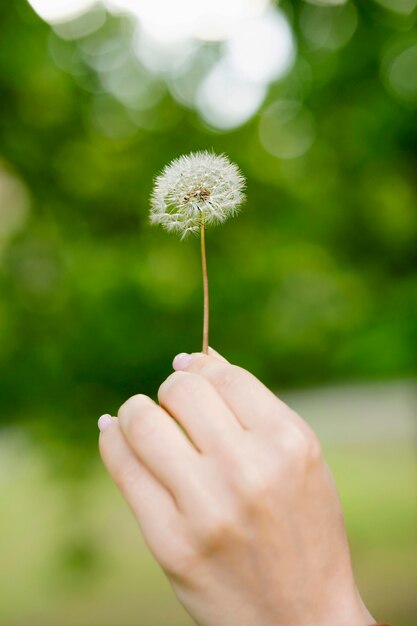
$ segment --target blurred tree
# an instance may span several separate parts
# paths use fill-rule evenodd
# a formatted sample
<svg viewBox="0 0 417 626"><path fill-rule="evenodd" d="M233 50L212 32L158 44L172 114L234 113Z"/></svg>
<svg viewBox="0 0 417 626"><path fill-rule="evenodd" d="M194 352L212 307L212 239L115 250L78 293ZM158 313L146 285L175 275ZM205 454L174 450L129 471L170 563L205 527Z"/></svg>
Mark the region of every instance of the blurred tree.
<svg viewBox="0 0 417 626"><path fill-rule="evenodd" d="M176 238L148 228L148 198L154 175L174 156L203 147L227 153L248 176L248 202L240 217L209 238L212 294L212 343L233 360L251 369L274 388L342 379L410 376L416 373L417 319L417 144L415 64L416 12L392 14L381 2L348 3L341 7L322 7L301 1L281 4L295 33L298 51L293 70L272 85L262 109L247 123L234 131L219 133L202 122L195 111L174 101L162 79L136 64L126 83L146 86L149 105L140 111L118 100L104 82L94 49L117 39L122 57L129 60L131 28L127 17L104 16L94 30L76 38L47 25L26 4L16 0L0 6L0 393L3 424L26 421L34 434L55 447L59 459L67 448L89 452L96 439L95 420L102 412L114 412L126 397L137 392L155 394L159 382L169 373L171 359L177 352L199 350L201 315L199 251L195 239L179 244ZM206 52L216 58L216 44Z"/></svg>

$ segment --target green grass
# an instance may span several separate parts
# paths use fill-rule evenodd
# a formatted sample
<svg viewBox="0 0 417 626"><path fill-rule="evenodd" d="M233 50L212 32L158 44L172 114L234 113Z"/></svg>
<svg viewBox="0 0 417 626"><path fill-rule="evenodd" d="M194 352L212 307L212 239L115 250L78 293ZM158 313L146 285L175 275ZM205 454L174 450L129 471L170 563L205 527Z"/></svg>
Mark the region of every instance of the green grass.
<svg viewBox="0 0 417 626"><path fill-rule="evenodd" d="M413 441L375 447L363 446L334 448L326 451L326 457L336 479L343 504L358 585L367 604L378 620L405 626L412 626L416 623L417 609L417 597L415 591L415 581L417 562L417 461Z"/></svg>

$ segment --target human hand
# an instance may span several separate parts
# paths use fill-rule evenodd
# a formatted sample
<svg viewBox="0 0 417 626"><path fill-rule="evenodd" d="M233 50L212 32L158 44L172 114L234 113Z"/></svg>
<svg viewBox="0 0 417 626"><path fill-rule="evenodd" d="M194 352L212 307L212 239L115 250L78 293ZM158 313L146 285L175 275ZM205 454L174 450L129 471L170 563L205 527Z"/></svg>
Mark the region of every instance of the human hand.
<svg viewBox="0 0 417 626"><path fill-rule="evenodd" d="M101 417L100 452L109 473L133 510L150 549L167 574L179 599L200 626L368 626L374 621L359 597L354 580L339 498L331 475L322 457L318 440L308 425L248 371L230 364L214 352L209 355L179 355L174 361L174 372L161 385L158 395L160 406L144 395L132 396L119 410L119 418Z"/></svg>

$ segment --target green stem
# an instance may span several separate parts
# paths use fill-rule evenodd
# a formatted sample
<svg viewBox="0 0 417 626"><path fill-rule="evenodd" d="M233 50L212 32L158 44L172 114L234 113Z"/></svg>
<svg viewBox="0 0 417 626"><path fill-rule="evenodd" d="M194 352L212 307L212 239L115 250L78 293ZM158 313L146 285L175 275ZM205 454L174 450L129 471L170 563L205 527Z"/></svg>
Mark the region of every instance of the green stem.
<svg viewBox="0 0 417 626"><path fill-rule="evenodd" d="M203 214L200 228L201 236L201 248L202 270L204 301L203 330L203 334L202 351L204 354L208 354L209 337L209 297L208 274L207 268L206 245L206 239L205 235L206 231L204 216Z"/></svg>

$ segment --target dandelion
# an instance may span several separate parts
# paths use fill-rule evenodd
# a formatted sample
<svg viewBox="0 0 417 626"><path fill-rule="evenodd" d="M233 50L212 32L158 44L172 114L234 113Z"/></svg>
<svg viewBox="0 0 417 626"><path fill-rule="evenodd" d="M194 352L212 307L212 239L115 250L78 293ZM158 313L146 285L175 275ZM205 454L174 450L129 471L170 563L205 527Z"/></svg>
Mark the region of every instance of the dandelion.
<svg viewBox="0 0 417 626"><path fill-rule="evenodd" d="M245 198L244 194L245 180L238 168L225 155L217 155L204 151L181 156L165 167L161 174L157 177L151 199L150 219L152 224L159 224L166 230L179 233L182 239L191 233L200 234L204 297L203 352L208 353L209 317L209 297L205 232L208 225L224 222L227 218L235 215Z"/></svg>

